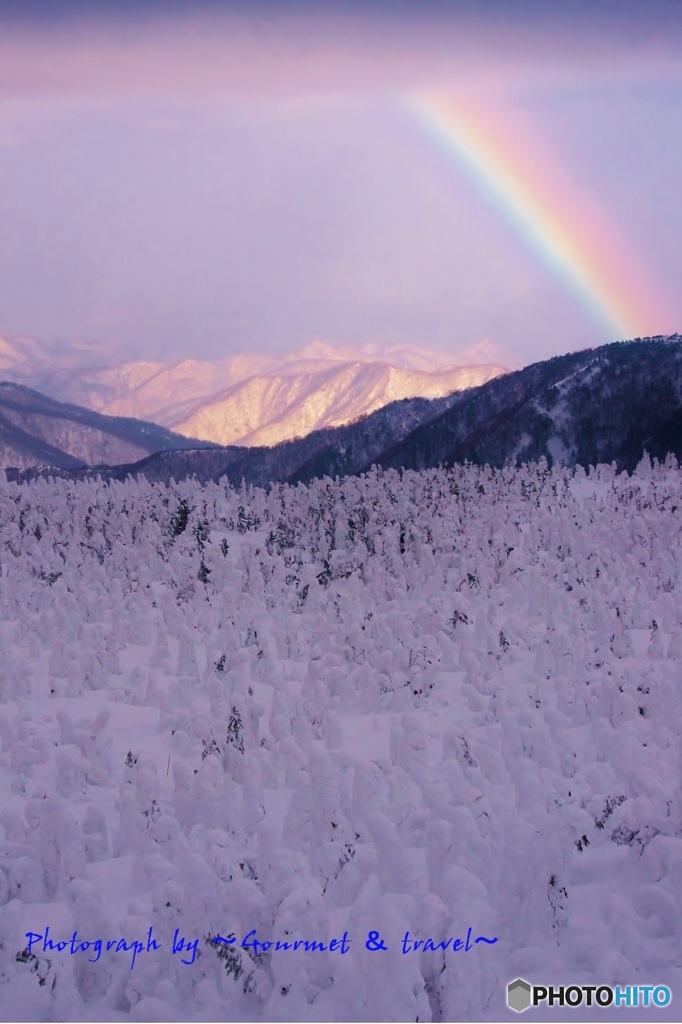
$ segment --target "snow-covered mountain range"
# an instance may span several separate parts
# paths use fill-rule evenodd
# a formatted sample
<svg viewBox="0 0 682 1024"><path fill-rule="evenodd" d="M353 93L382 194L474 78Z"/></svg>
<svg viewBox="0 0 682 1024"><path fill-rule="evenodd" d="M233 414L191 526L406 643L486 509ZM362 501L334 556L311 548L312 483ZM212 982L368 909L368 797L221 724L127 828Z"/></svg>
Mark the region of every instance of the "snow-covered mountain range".
<svg viewBox="0 0 682 1024"><path fill-rule="evenodd" d="M338 348L317 341L282 356L243 354L212 362L192 360L136 361L109 365L104 357L85 349L72 349L66 353L31 340L0 340L0 374L67 402L75 403L103 414L149 420L187 437L243 446L272 445L322 428L345 425L394 401L418 396L434 398L481 384L505 372L504 367L489 359L496 352L484 346L472 351L472 357L484 360L472 366L453 365L442 352L394 346L384 349L369 345L355 349Z"/></svg>
<svg viewBox="0 0 682 1024"><path fill-rule="evenodd" d="M152 424L101 415L75 406L65 406L15 385L4 385L0 391L27 392L32 400L57 407L52 422L29 416L28 425L42 423L43 433L38 433L39 451L33 453L33 464L52 465L67 473L87 472L73 463L112 464L108 475L124 478L129 473L144 473L149 479L166 481L193 475L204 481L226 476L234 483L306 482L318 477L361 473L374 464L397 469L420 469L469 461L496 466L541 459L585 465L616 461L620 468L633 469L645 451L664 460L669 451L682 457L682 337L675 335L614 344L552 358L470 388L433 399L417 398L397 400L346 426L320 429L274 446L218 446L209 442L194 442ZM104 420L118 441L114 444L91 432L85 443L79 431L64 430L64 416L99 428ZM42 450L46 442L67 452L67 460L52 459ZM120 438L130 441L133 423L137 449L129 455L121 449ZM6 455L0 465L23 467L32 464Z"/></svg>
<svg viewBox="0 0 682 1024"><path fill-rule="evenodd" d="M275 481L298 483L321 477L362 473L375 464L388 468L419 469L466 462L496 466L546 458L551 466L559 460L569 466L616 462L620 468L633 469L645 452L664 460L669 451L682 457L682 337L672 336L612 344L547 360L490 381L483 385L435 399L410 399L392 403L351 425L316 431L305 437L270 447L225 447L202 451L165 449L137 463L113 468L109 475L124 479L128 473L143 474L150 480L167 481L193 475L204 482L225 476L237 486L242 480L263 486Z"/></svg>

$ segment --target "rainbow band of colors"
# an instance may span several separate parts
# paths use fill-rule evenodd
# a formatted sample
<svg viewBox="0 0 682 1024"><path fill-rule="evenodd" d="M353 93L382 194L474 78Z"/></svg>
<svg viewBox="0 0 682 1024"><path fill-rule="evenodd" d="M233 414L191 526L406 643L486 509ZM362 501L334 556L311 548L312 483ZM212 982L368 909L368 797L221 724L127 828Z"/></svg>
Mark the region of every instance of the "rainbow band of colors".
<svg viewBox="0 0 682 1024"><path fill-rule="evenodd" d="M516 232L615 339L663 333L673 330L645 270L603 212L570 180L561 166L517 117L512 125L509 116L467 101L456 101L441 95L423 94L404 97L404 105L439 149L474 181L511 224Z"/></svg>

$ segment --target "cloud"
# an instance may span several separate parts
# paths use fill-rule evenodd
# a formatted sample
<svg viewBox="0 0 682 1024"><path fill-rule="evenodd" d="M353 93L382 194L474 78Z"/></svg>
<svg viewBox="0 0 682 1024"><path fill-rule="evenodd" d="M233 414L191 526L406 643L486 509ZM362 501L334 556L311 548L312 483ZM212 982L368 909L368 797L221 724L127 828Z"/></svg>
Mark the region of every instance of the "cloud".
<svg viewBox="0 0 682 1024"><path fill-rule="evenodd" d="M620 18L610 23L581 4L545 5L519 4L487 4L485 17L472 3L426 4L420 8L404 3L331 6L273 4L193 5L191 12L177 4L155 5L117 5L115 16L113 5L62 4L36 7L39 18L6 17L0 40L0 87L7 96L118 98L145 95L194 98L313 96L323 94L409 91L415 89L522 89L530 85L583 81L587 74L597 79L680 76L679 32L650 18L636 20L631 4L620 0ZM541 11L559 6L565 11L563 16Z"/></svg>

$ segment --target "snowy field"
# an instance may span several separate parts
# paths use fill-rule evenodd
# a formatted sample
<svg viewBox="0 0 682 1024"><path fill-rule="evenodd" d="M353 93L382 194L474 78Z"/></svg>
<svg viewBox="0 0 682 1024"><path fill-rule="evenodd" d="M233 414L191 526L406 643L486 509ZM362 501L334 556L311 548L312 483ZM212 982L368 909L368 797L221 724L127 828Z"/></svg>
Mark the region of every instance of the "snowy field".
<svg viewBox="0 0 682 1024"><path fill-rule="evenodd" d="M0 1018L30 1021L312 1021L677 1020L682 1002L682 869L681 734L682 612L682 474L672 458L663 466L642 463L633 477L603 466L587 474L535 465L495 472L468 467L400 475L393 472L264 492L219 485L38 481L27 486L0 483ZM519 976L534 984L665 984L674 995L667 1009L506 1010L505 984ZM368 933L377 931L386 949L367 949ZM290 948L254 947L253 941L289 943Z"/></svg>

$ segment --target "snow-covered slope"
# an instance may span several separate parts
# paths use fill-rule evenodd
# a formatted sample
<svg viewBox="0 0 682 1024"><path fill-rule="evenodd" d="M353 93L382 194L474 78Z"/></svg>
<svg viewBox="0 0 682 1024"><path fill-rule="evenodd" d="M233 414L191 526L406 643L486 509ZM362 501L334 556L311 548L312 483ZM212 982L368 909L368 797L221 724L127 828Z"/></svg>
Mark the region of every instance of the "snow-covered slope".
<svg viewBox="0 0 682 1024"><path fill-rule="evenodd" d="M161 362L132 362L114 366L99 366L90 355L69 354L60 373L60 357L49 353L54 365L48 370L47 355L32 344L5 341L0 348L0 366L5 374L59 398L110 415L148 419L181 434L225 444L272 445L289 438L300 437L316 429L348 423L395 400L417 396L433 398L482 383L505 371L498 365L450 366L441 353L395 346L381 353L373 345L357 349L337 348L316 341L282 357L242 354L212 363L189 360Z"/></svg>
<svg viewBox="0 0 682 1024"><path fill-rule="evenodd" d="M303 436L316 429L338 426L351 422L393 401L416 396L434 398L483 383L503 371L497 367L446 368L429 372L397 368L385 363L340 362L322 368L296 363L294 372L252 376L204 402L198 410L172 425L174 430L226 444L253 445L274 445L285 439Z"/></svg>
<svg viewBox="0 0 682 1024"><path fill-rule="evenodd" d="M103 464L118 464L141 459L150 453L172 448L211 447L209 443L192 441L154 424L128 418L105 416L77 406L56 401L25 386L7 382L0 382L0 467L22 470L36 465L70 470Z"/></svg>
<svg viewBox="0 0 682 1024"><path fill-rule="evenodd" d="M678 1020L682 983L682 801L680 795L682 624L682 474L671 458L664 467L643 463L632 477L604 466L588 475L542 464L495 471L470 466L403 474L376 471L365 477L262 490L218 485L37 481L27 486L0 482L0 1012L5 1020L384 1021L519 1021L504 1005L507 982L520 976L533 984L670 985L674 1002L665 1009L541 1009L527 1020ZM254 949L253 940L317 943L324 947ZM377 932L385 948L365 944Z"/></svg>

